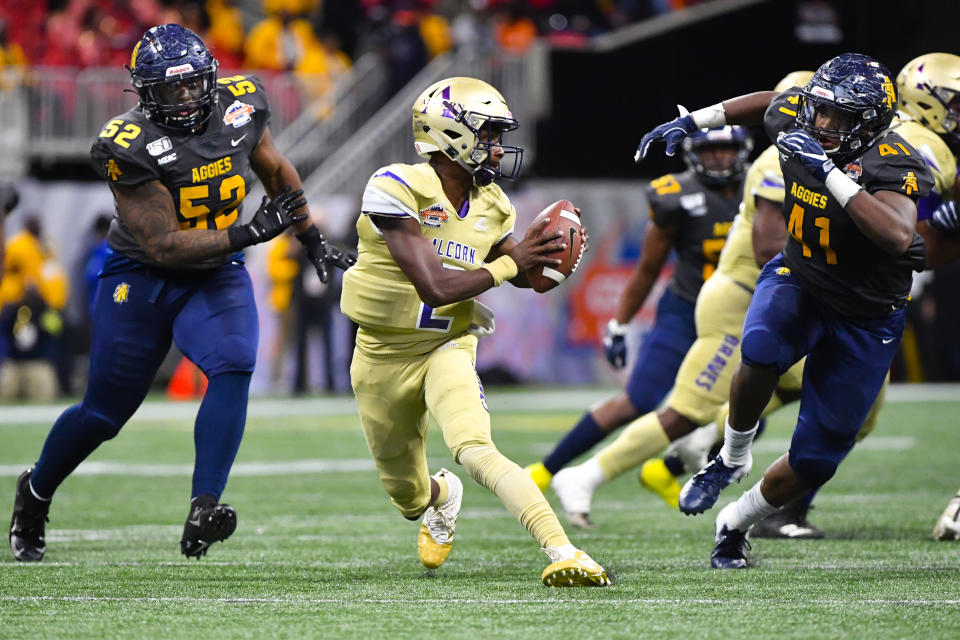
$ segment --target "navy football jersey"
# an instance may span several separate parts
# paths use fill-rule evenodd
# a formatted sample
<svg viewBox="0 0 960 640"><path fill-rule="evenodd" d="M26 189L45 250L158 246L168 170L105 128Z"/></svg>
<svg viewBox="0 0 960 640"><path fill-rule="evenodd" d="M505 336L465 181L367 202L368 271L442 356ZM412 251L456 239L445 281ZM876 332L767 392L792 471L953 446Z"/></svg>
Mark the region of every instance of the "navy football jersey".
<svg viewBox="0 0 960 640"><path fill-rule="evenodd" d="M673 247L677 255L677 262L670 284L671 291L686 302L695 302L702 285L714 272L729 231L742 199L742 179L737 183L737 187L729 198L724 197L723 193L704 185L692 169L677 175L668 174L652 181L645 191L649 202L651 219L660 227L676 230Z"/></svg>
<svg viewBox="0 0 960 640"><path fill-rule="evenodd" d="M158 179L171 193L180 229L224 229L237 221L252 177L250 158L270 120L270 109L263 86L257 78L250 76L234 76L219 79L216 90L217 100L204 130L198 134L162 126L147 119L138 106L112 119L105 125L91 149L92 162L96 172L110 183L131 186ZM108 236L108 243L113 250L132 260L149 265L155 265L119 217L114 216ZM226 255L179 266L184 269L207 269L219 266L230 260L232 256Z"/></svg>
<svg viewBox="0 0 960 640"><path fill-rule="evenodd" d="M922 270L925 258L925 245L916 232L910 247L901 257L890 256L863 234L849 215L822 183L812 176L799 160L781 155L780 160L785 183L783 211L787 224L788 237L784 253L785 263L815 296L843 315L855 317L873 317L885 315L905 305L911 287L913 270ZM870 193L884 190L902 193L915 201L929 193L934 183L923 156L895 132L889 131L866 150L862 156L844 166L838 167ZM795 121L799 90L795 88L782 93L771 103L764 117L764 128L775 143L779 132L797 128Z"/></svg>

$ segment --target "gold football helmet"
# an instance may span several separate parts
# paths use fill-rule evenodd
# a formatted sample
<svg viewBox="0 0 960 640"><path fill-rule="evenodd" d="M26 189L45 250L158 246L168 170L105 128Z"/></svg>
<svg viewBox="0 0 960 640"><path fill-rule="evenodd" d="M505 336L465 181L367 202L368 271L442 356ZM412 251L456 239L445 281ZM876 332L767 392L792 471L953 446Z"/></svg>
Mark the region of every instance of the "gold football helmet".
<svg viewBox="0 0 960 640"><path fill-rule="evenodd" d="M960 72L960 56L946 53L929 53L916 58L905 65L898 75L897 83L900 94L900 110L938 134L950 134L955 137L959 136L958 125L960 121Z"/></svg>
<svg viewBox="0 0 960 640"><path fill-rule="evenodd" d="M814 75L813 71L800 70L791 72L778 82L774 88L775 92L783 92L795 86L804 87L808 84Z"/></svg>
<svg viewBox="0 0 960 640"><path fill-rule="evenodd" d="M502 144L502 134L517 129L518 124L499 91L484 81L468 77L453 77L436 82L425 90L415 101L412 108L413 137L417 153L424 158L439 151L473 175L475 184L482 186L489 184L498 176L512 180L516 178L521 167L523 152L521 147ZM491 147L498 147L504 151L502 159L491 158ZM510 171L503 171L504 159L512 163Z"/></svg>

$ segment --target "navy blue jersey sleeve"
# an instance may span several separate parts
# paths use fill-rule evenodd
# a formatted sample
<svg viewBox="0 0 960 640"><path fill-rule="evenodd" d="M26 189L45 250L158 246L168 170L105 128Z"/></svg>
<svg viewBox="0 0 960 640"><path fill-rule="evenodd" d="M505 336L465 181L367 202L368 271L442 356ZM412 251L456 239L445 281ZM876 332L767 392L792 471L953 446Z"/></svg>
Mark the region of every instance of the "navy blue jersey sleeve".
<svg viewBox="0 0 960 640"><path fill-rule="evenodd" d="M800 91L799 86L779 94L771 103L764 115L763 122L764 130L774 144L779 133L796 127L796 120Z"/></svg>
<svg viewBox="0 0 960 640"><path fill-rule="evenodd" d="M218 79L218 99L223 107L223 120L225 125L232 125L236 130L252 122L254 128L254 138L258 140L270 123L271 111L265 88L260 79L255 76L236 75Z"/></svg>
<svg viewBox="0 0 960 640"><path fill-rule="evenodd" d="M681 225L686 214L680 205L678 197L682 191L682 187L678 179L671 173L654 180L647 186L645 191L650 208L650 216L654 223L661 227L677 227Z"/></svg>
<svg viewBox="0 0 960 640"><path fill-rule="evenodd" d="M863 157L864 188L871 193L883 190L899 192L910 197L915 201L929 195L934 186L934 179L921 153L911 146L898 134L892 132L887 134L872 146Z"/></svg>
<svg viewBox="0 0 960 640"><path fill-rule="evenodd" d="M109 182L126 185L136 185L147 181L160 179L160 174L156 164L145 149L147 135L143 130L143 123L133 118L125 118L125 114L109 121L103 128L91 148L91 159L92 165L97 174Z"/></svg>

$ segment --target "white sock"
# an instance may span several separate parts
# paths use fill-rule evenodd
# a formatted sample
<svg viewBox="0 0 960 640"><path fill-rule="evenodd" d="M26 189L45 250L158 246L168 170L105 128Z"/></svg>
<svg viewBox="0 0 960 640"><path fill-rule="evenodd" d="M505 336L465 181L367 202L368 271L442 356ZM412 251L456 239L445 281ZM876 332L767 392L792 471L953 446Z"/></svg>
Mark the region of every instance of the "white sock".
<svg viewBox="0 0 960 640"><path fill-rule="evenodd" d="M572 558L577 550L573 545L568 543L564 545L547 547L542 549L548 556L552 562L557 562L571 558Z"/></svg>
<svg viewBox="0 0 960 640"><path fill-rule="evenodd" d="M718 514L716 521L717 532L725 525L730 529L736 529L742 531L747 531L751 525L770 515L779 509L768 503L761 493L761 483L758 482L737 500L723 508Z"/></svg>
<svg viewBox="0 0 960 640"><path fill-rule="evenodd" d="M757 431L758 425L747 431L740 431L734 430L729 421L729 416L725 424L724 435L724 443L721 449L720 454L725 464L729 466L738 466L746 463L749 459L750 449L755 435Z"/></svg>

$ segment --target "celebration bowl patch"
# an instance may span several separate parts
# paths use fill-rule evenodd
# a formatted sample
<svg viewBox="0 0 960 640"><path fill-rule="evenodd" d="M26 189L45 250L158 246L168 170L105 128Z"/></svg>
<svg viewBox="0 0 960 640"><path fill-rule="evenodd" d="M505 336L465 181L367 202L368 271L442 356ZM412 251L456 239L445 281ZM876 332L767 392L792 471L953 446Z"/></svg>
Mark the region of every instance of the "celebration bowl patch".
<svg viewBox="0 0 960 640"><path fill-rule="evenodd" d="M423 225L431 227L438 228L448 219L448 215L442 204L437 203L419 212Z"/></svg>
<svg viewBox="0 0 960 640"><path fill-rule="evenodd" d="M223 122L237 128L249 123L252 119L252 114L256 111L252 105L236 100L227 107L223 118Z"/></svg>

